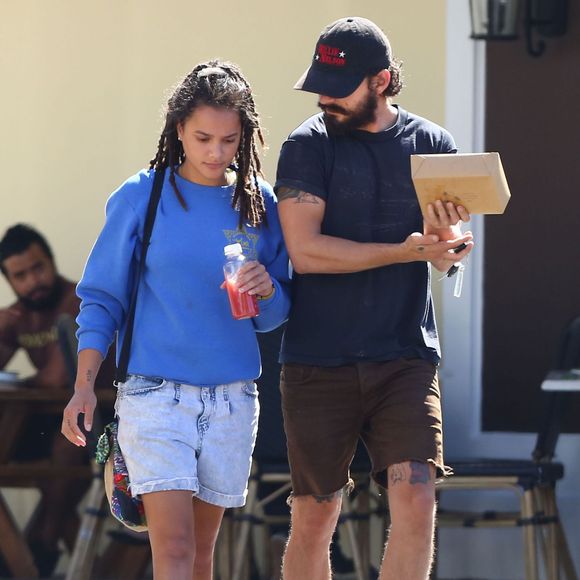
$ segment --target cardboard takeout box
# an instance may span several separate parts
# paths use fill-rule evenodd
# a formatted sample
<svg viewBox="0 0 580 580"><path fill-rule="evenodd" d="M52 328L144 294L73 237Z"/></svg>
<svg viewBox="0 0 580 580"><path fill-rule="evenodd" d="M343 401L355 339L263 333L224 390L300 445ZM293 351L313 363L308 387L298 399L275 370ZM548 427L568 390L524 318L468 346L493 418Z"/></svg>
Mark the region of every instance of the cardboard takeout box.
<svg viewBox="0 0 580 580"><path fill-rule="evenodd" d="M493 151L492 153L411 155L411 173L421 210L425 215L427 204L439 199L443 201L451 201L458 205L463 205L472 214L502 214L510 198L510 193L499 154Z"/></svg>

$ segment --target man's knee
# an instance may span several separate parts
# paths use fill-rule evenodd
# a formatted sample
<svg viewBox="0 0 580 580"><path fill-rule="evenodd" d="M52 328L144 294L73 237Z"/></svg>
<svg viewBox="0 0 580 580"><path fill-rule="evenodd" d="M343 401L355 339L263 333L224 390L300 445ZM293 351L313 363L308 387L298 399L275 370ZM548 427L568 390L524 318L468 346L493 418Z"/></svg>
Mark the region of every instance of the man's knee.
<svg viewBox="0 0 580 580"><path fill-rule="evenodd" d="M295 536L307 536L311 542L329 542L336 526L340 512L342 491L338 491L328 495L320 496L293 496L291 503L292 525L292 534Z"/></svg>
<svg viewBox="0 0 580 580"><path fill-rule="evenodd" d="M397 521L423 525L428 524L434 520L436 500L435 502L434 468L426 463L414 462L392 465L389 469L389 503L393 522Z"/></svg>
<svg viewBox="0 0 580 580"><path fill-rule="evenodd" d="M426 489L410 489L404 498L399 498L399 504L396 508L389 502L391 513L391 534L394 532L401 534L410 541L419 541L422 543L432 543L435 524L435 506L436 504L434 495Z"/></svg>
<svg viewBox="0 0 580 580"><path fill-rule="evenodd" d="M429 514L434 510L435 504L435 492L433 487L429 485L407 485L404 489L400 490L395 500L400 504L399 509L406 512L416 512L420 514L428 513Z"/></svg>
<svg viewBox="0 0 580 580"><path fill-rule="evenodd" d="M416 518L430 520L434 518L436 501L434 491L424 486L412 488L408 495L408 502L407 509L410 516Z"/></svg>

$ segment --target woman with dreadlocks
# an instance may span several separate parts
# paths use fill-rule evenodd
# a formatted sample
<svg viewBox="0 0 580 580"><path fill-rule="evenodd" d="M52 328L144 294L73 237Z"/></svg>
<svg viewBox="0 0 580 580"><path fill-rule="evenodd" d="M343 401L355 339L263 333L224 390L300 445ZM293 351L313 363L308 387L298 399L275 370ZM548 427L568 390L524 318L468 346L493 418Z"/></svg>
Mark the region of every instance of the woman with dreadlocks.
<svg viewBox="0 0 580 580"><path fill-rule="evenodd" d="M82 301L78 322L79 356L75 392L64 413L62 433L76 445L86 445L85 436L77 426L78 413L84 413L84 427L90 431L95 402L92 382L116 332L121 345L141 250L146 211L155 173L166 171L138 295L126 381L117 384L118 439L129 473L131 493L143 499L152 549L155 579L211 579L213 549L224 509L244 505L259 410L255 380L260 374L260 358L255 332L272 330L285 320L289 311L288 262L271 187L261 179L258 145L264 143L250 87L237 66L227 62L212 61L196 66L169 97L165 123L151 167L131 177L108 199L105 226L94 246L77 290ZM259 317L234 321L223 285L224 246L239 241L249 259L238 276L239 289L259 298Z"/></svg>

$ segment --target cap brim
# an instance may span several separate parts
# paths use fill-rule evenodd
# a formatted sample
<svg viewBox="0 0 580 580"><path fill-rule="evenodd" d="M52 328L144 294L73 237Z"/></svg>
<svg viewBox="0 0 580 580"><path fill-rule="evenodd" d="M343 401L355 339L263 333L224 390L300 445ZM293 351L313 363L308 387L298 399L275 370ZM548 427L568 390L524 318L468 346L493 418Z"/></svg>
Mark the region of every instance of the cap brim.
<svg viewBox="0 0 580 580"><path fill-rule="evenodd" d="M343 98L348 96L356 90L365 77L365 73L349 73L323 70L310 66L292 88L334 98Z"/></svg>

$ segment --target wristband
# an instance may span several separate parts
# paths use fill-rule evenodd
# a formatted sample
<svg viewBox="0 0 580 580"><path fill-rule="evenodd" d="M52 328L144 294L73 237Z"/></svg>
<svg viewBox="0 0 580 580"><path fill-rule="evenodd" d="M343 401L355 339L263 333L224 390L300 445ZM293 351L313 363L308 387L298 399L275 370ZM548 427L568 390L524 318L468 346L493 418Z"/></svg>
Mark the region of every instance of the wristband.
<svg viewBox="0 0 580 580"><path fill-rule="evenodd" d="M266 300L272 297L275 292L275 287L272 283L272 285L271 289L269 293L265 295L257 295L257 299L260 300Z"/></svg>

